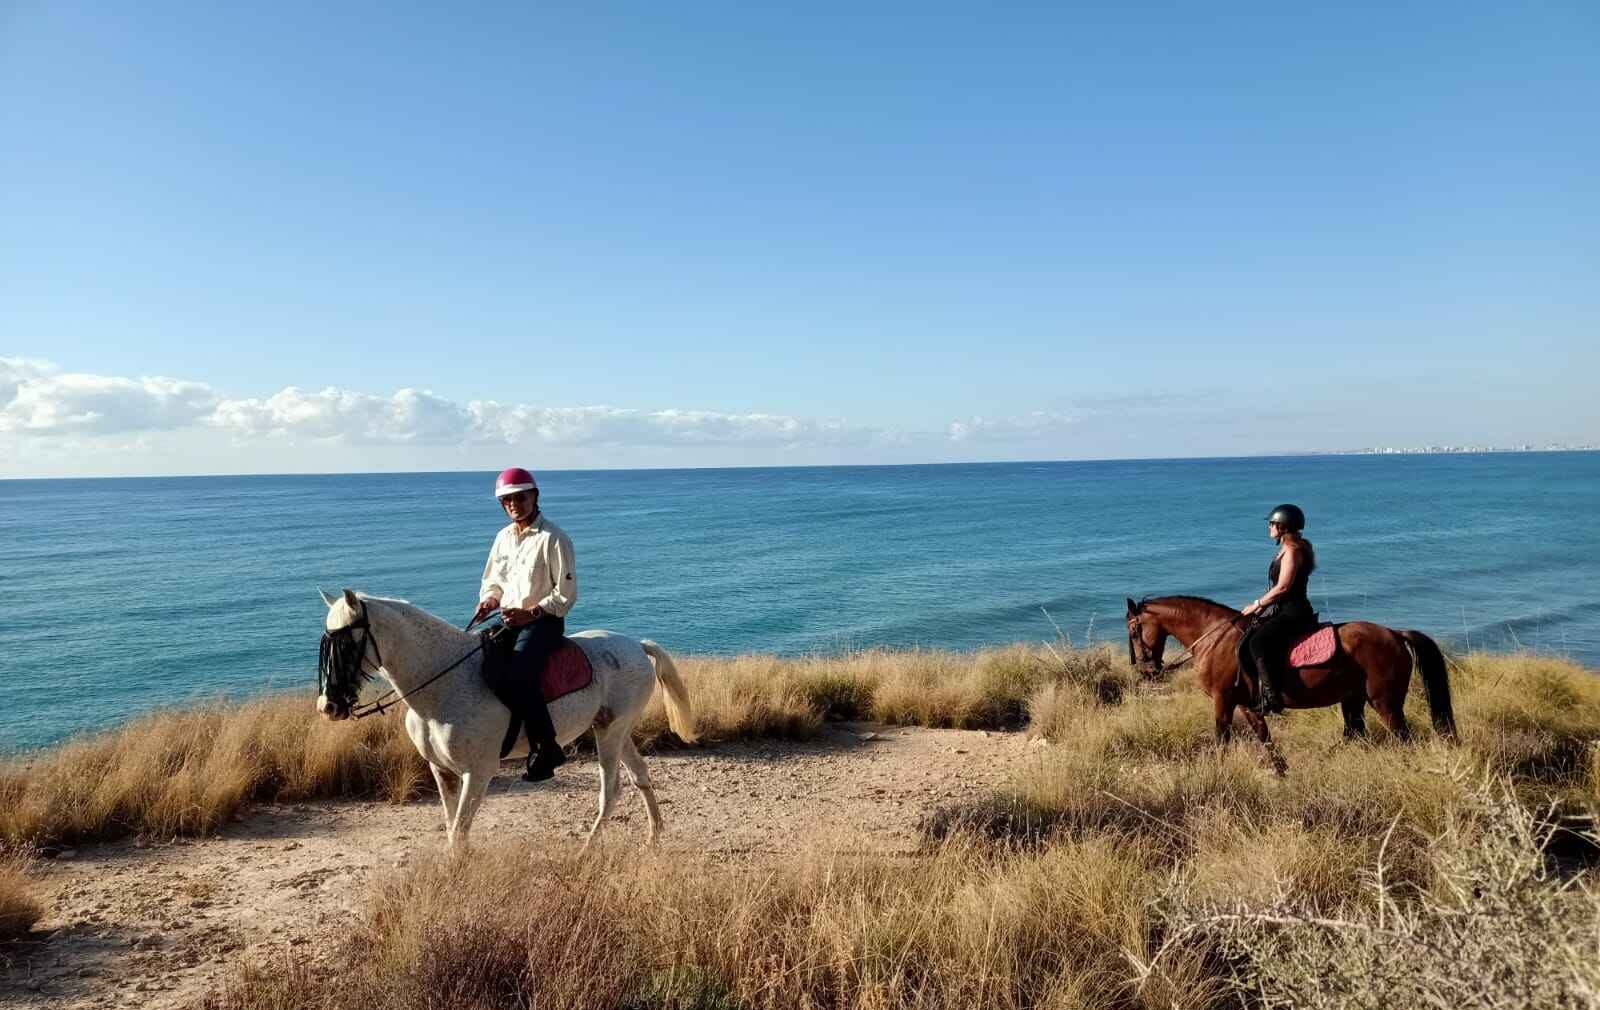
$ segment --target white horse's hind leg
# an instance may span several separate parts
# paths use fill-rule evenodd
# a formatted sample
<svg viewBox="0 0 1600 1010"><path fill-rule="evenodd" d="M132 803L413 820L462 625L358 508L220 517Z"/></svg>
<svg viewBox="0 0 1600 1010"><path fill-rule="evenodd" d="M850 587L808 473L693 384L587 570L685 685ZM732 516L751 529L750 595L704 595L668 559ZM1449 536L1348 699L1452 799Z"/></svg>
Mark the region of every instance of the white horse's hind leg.
<svg viewBox="0 0 1600 1010"><path fill-rule="evenodd" d="M467 836L476 813L486 793L492 775L479 772L466 772L461 777L462 785L455 820L455 828L451 842L452 848L465 848L467 844Z"/></svg>
<svg viewBox="0 0 1600 1010"><path fill-rule="evenodd" d="M455 774L432 763L429 766L435 780L443 808L447 845L453 845L458 804L458 790L460 781Z"/></svg>
<svg viewBox="0 0 1600 1010"><path fill-rule="evenodd" d="M649 825L647 844L654 845L662 829L662 821L653 785L643 758L638 752L630 734L625 736L620 752L621 759L628 769L638 790L644 801L647 809Z"/></svg>
<svg viewBox="0 0 1600 1010"><path fill-rule="evenodd" d="M610 814L615 804L619 787L619 761L622 742L628 742L628 728L614 723L605 730L596 730L596 741L601 774L599 808L597 816L580 854L587 851L595 840L603 822Z"/></svg>

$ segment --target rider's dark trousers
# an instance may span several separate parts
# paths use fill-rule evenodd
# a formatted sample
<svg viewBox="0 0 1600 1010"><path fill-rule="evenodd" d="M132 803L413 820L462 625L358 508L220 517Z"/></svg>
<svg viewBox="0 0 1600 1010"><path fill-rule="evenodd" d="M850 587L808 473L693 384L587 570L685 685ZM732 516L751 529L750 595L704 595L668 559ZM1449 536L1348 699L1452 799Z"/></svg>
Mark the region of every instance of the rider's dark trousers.
<svg viewBox="0 0 1600 1010"><path fill-rule="evenodd" d="M1270 678L1270 682L1281 692L1286 672L1288 652L1299 637L1314 627L1315 615L1308 605L1299 601L1282 601L1270 606L1266 615L1258 620L1244 636L1239 649L1240 666L1254 670L1258 677Z"/></svg>
<svg viewBox="0 0 1600 1010"><path fill-rule="evenodd" d="M530 746L536 745L540 740L554 740L555 731L540 684L540 676L550 655L561 643L564 633L564 618L546 614L518 629L513 649L512 680L513 689L527 728Z"/></svg>

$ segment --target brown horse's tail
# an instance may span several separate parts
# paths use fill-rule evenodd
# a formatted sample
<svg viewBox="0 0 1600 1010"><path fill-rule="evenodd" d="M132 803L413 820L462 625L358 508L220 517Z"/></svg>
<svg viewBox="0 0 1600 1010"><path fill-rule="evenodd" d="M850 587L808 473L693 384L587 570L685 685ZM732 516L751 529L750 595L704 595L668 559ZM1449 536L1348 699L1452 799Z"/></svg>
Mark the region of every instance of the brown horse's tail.
<svg viewBox="0 0 1600 1010"><path fill-rule="evenodd" d="M1434 729L1443 738L1453 740L1456 736L1456 726L1454 717L1446 663L1443 654L1435 641L1423 633L1413 630L1405 630L1399 632L1411 651L1422 678Z"/></svg>

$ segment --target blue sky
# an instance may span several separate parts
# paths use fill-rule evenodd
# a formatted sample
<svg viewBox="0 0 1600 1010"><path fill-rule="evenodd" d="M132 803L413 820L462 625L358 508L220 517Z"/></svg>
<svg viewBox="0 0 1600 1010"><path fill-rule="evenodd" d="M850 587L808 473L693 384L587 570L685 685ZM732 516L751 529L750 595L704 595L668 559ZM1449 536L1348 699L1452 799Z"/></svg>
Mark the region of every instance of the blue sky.
<svg viewBox="0 0 1600 1010"><path fill-rule="evenodd" d="M1542 4L1200 5L808 5L787 13L746 5L262 5L9 3L0 12L0 475L809 463L1237 454L1392 444L1600 440L1594 377L1600 354L1600 7L1578 0Z"/></svg>

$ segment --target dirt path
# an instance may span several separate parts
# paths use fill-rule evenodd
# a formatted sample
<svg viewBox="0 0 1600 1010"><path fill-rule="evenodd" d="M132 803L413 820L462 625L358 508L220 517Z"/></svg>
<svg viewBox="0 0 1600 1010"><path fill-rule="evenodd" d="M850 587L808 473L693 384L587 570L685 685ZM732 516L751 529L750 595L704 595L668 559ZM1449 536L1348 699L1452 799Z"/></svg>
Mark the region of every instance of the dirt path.
<svg viewBox="0 0 1600 1010"><path fill-rule="evenodd" d="M211 989L243 951L269 956L289 946L315 958L342 923L355 915L374 876L443 844L442 816L436 799L403 806L342 802L266 807L233 824L220 838L147 846L134 841L81 848L69 858L45 862L40 890L49 910L37 930L53 931L46 939L10 949L11 968L0 976L0 1007L185 1007ZM938 803L1002 784L1032 752L1019 734L895 728L845 723L809 743L753 743L647 756L663 805L665 847L725 854L782 854L816 828L845 830L871 850L896 851L915 846L918 819ZM589 759L565 767L553 783L527 785L508 767L495 781L471 833L476 846L511 837L583 838L595 813L599 766ZM644 839L645 816L635 791L627 788L608 827L610 840Z"/></svg>

